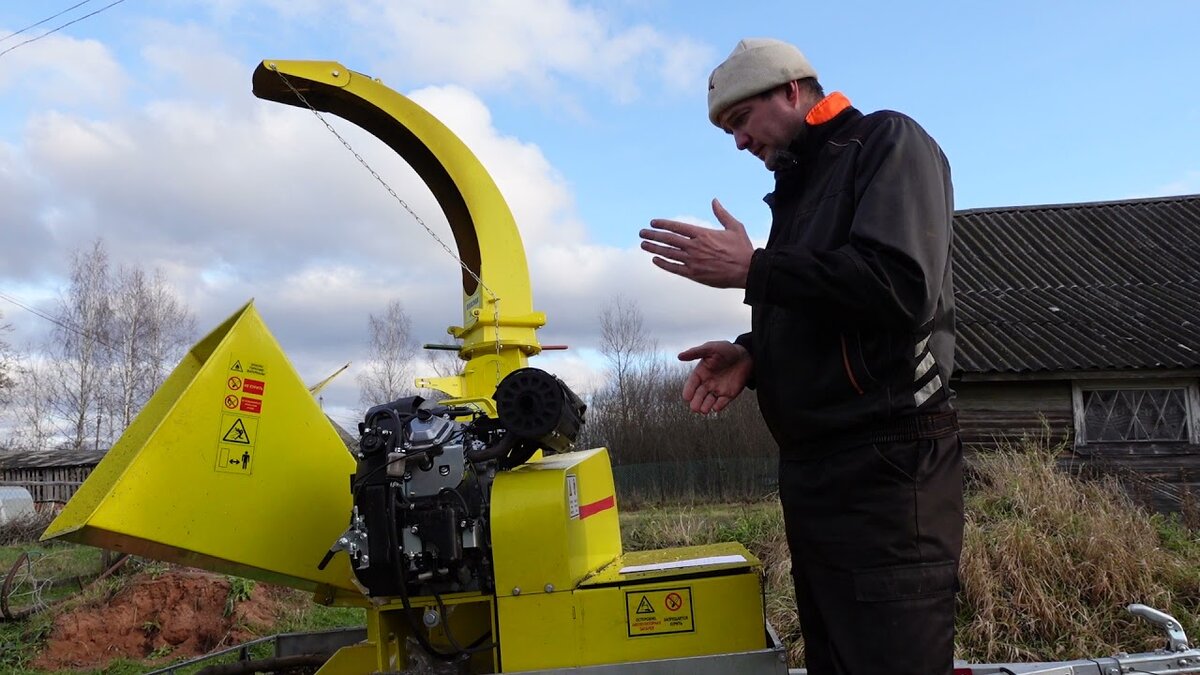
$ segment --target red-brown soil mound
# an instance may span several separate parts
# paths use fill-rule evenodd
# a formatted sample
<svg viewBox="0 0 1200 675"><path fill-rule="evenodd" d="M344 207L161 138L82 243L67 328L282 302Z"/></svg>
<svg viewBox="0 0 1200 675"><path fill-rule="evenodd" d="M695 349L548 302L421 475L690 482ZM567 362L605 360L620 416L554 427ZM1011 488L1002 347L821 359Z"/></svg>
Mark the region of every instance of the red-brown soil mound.
<svg viewBox="0 0 1200 675"><path fill-rule="evenodd" d="M226 614L231 582L224 576L188 569L172 569L159 575L140 574L103 605L78 608L57 617L45 649L31 665L35 668L48 670L102 667L120 657L140 660L153 656L165 661L205 653L268 633L280 615L298 599L295 591L256 583L248 599L233 604L232 611Z"/></svg>

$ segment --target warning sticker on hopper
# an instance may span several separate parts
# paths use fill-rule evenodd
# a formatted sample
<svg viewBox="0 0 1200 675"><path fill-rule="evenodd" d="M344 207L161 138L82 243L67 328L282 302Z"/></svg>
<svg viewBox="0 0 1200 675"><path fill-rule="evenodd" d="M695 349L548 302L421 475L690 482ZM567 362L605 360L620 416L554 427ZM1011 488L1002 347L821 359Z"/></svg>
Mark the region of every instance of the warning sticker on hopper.
<svg viewBox="0 0 1200 675"><path fill-rule="evenodd" d="M628 637L635 637L694 632L694 619L692 607L691 587L682 587L647 591L626 591Z"/></svg>
<svg viewBox="0 0 1200 675"><path fill-rule="evenodd" d="M253 417L225 413L222 418L215 469L222 472L249 475L252 470L252 461L256 444L258 419Z"/></svg>
<svg viewBox="0 0 1200 675"><path fill-rule="evenodd" d="M217 449L214 467L216 471L250 476L255 464L254 458L258 435L259 417L263 412L266 389L266 369L264 365L245 358L235 358L231 361L222 400L223 412L218 432Z"/></svg>

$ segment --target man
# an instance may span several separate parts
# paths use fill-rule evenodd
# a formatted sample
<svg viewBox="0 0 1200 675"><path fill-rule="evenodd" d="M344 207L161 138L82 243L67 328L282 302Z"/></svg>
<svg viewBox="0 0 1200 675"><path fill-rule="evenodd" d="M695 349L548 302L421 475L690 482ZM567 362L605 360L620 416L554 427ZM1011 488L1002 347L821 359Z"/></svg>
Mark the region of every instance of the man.
<svg viewBox="0 0 1200 675"><path fill-rule="evenodd" d="M653 220L640 236L658 267L712 287L745 289L745 302L752 307L751 331L730 342L709 342L682 352L679 359L698 362L684 386L683 397L698 414L720 411L746 387L756 388L762 414L780 449L780 489L807 665L811 675L948 675L952 672L955 599L962 532L961 446L948 388L954 345L950 255L952 192L947 161L935 142L910 118L888 110L863 116L840 92L825 96L810 63L795 46L771 39L745 39L709 77L709 119L775 173L775 190L765 198L773 215L767 246L755 251L741 223L714 200L713 211L723 229L715 230L667 220Z"/></svg>

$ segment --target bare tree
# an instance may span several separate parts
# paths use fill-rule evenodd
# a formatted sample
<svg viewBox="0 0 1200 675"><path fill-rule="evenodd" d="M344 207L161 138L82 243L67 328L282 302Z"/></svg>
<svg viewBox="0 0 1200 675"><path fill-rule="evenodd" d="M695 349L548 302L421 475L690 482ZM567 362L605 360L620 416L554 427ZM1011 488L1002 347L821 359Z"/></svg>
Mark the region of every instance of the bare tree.
<svg viewBox="0 0 1200 675"><path fill-rule="evenodd" d="M465 363L460 357L457 351L446 349L428 349L423 352L419 365L420 371L417 375L432 378L454 377L462 374ZM428 400L439 401L450 397L446 393L440 390L428 388L421 388L417 393Z"/></svg>
<svg viewBox="0 0 1200 675"><path fill-rule="evenodd" d="M418 346L412 334L412 323L399 300L392 300L381 317L371 313L368 318L369 340L369 353L366 367L358 376L361 403L368 406L390 401L413 392L413 362L417 354Z"/></svg>
<svg viewBox="0 0 1200 675"><path fill-rule="evenodd" d="M422 367L428 371L431 377L448 377L460 375L464 368L464 362L456 351L437 349L430 349L423 352Z"/></svg>
<svg viewBox="0 0 1200 675"><path fill-rule="evenodd" d="M615 388L623 403L627 402L625 395L630 380L639 363L643 361L646 352L651 350L652 342L646 334L643 316L636 301L628 299L620 294L612 297L602 310L600 316L600 350L607 363L609 375L614 379Z"/></svg>
<svg viewBox="0 0 1200 675"><path fill-rule="evenodd" d="M681 398L682 386L692 367L661 355L636 303L617 295L604 306L600 314L600 351L605 360L607 383L593 394L581 443L584 447L607 446L612 455L617 472L617 487L622 499L658 501L673 499L736 499L760 496L770 489L775 447L761 420L753 393L740 396L720 414L694 415Z"/></svg>
<svg viewBox="0 0 1200 675"><path fill-rule="evenodd" d="M14 406L13 418L16 424L15 428L9 440L11 447L27 450L45 450L55 436L55 432L49 407L51 399L50 393L51 369L46 363L33 358L25 363L18 374L16 389L19 393L19 400Z"/></svg>
<svg viewBox="0 0 1200 675"><path fill-rule="evenodd" d="M81 448L89 438L98 438L103 414L105 381L110 360L108 326L111 311L108 256L102 241L97 239L89 250L73 255L70 284L60 303L51 352L52 359L48 391L50 413L63 424L60 433L65 436L67 447Z"/></svg>
<svg viewBox="0 0 1200 675"><path fill-rule="evenodd" d="M11 392L16 383L16 376L18 372L18 365L13 350L7 341L3 339L4 335L12 331L11 324L1 322L4 314L0 311L0 404L5 405L11 402Z"/></svg>
<svg viewBox="0 0 1200 675"><path fill-rule="evenodd" d="M647 332L643 315L636 301L618 295L612 297L600 312L600 351L606 362L606 384L593 394L588 416L587 444L607 444L617 461L626 461L642 453L648 433L652 433L651 427L661 426L661 420L654 418L662 406L660 393L666 372L665 365L658 352L657 343Z"/></svg>
<svg viewBox="0 0 1200 675"><path fill-rule="evenodd" d="M99 239L73 255L69 286L60 299L51 340L21 376L21 427L22 444L44 444L54 437L66 447L79 448L113 441L129 424L163 380L195 332L194 319L157 270L150 275L138 268L121 268L113 275L103 241Z"/></svg>
<svg viewBox="0 0 1200 675"><path fill-rule="evenodd" d="M618 294L612 297L602 310L600 316L600 351L607 363L608 384L605 392L615 399L615 404L622 422L629 424L636 414L636 409L661 374L657 350L657 341L648 336L643 315L637 302Z"/></svg>
<svg viewBox="0 0 1200 675"><path fill-rule="evenodd" d="M195 330L195 319L168 286L161 272L157 270L150 277L142 269L120 267L112 286L110 324L107 331L113 348L109 381L108 411L115 431L119 432L129 425L138 412L165 378L171 366L190 342Z"/></svg>

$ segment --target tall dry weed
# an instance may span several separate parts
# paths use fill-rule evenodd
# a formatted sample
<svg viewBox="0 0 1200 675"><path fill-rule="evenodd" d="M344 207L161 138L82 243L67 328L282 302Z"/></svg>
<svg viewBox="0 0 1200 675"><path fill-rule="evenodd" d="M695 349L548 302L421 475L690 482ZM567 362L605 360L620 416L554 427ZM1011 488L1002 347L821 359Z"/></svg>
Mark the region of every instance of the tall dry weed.
<svg viewBox="0 0 1200 675"><path fill-rule="evenodd" d="M1162 519L1136 506L1114 480L1083 481L1056 468L1059 449L1028 443L976 458L968 491L959 616L958 657L975 662L1058 660L1162 647L1162 634L1128 615L1124 608L1135 601L1175 613L1194 633L1200 612L1200 547L1170 550L1163 545Z"/></svg>
<svg viewBox="0 0 1200 675"><path fill-rule="evenodd" d="M1063 448L1034 441L976 457L969 473L956 657L974 663L1061 660L1161 648L1166 641L1160 631L1128 615L1124 608L1137 601L1175 614L1194 641L1200 637L1200 533L1180 521L1153 515L1135 505L1114 480L1084 480L1059 469L1056 461ZM789 648L791 664L803 664L803 644L795 608L788 553L777 499L748 505L660 507L622 514L626 548L638 550L739 540L764 563L767 617Z"/></svg>

